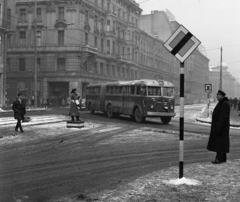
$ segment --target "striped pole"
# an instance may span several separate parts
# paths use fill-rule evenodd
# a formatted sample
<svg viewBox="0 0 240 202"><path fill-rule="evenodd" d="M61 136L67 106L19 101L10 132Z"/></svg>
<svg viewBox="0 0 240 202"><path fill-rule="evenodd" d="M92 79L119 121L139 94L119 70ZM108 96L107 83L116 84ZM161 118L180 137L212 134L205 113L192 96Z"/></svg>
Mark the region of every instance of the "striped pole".
<svg viewBox="0 0 240 202"><path fill-rule="evenodd" d="M179 138L179 179L183 177L183 173L184 155L184 62L181 62L180 65L180 120L179 125L180 129Z"/></svg>

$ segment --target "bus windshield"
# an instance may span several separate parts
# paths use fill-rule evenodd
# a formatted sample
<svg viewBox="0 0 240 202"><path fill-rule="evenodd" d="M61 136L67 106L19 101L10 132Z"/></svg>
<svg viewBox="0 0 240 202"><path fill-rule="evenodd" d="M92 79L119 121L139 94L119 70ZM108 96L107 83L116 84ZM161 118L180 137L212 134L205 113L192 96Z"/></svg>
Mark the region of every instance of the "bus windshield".
<svg viewBox="0 0 240 202"><path fill-rule="evenodd" d="M170 87L163 87L163 96L172 97L174 97L174 88Z"/></svg>
<svg viewBox="0 0 240 202"><path fill-rule="evenodd" d="M148 86L147 88L148 96L161 96L161 87L154 87Z"/></svg>

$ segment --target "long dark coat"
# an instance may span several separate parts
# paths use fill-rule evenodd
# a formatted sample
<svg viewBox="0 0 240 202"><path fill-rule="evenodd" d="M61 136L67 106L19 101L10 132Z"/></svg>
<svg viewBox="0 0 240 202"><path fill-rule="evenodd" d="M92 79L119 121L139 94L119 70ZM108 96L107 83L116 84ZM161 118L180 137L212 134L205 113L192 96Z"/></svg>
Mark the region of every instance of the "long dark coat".
<svg viewBox="0 0 240 202"><path fill-rule="evenodd" d="M220 101L219 101L214 110L212 116L211 130L207 148L210 151L226 153L229 153L230 142L229 138L230 120L230 108L229 101L227 97L225 97Z"/></svg>
<svg viewBox="0 0 240 202"><path fill-rule="evenodd" d="M77 98L77 94L76 93L72 93L70 96L70 107L69 116L79 116L79 110L76 103Z"/></svg>
<svg viewBox="0 0 240 202"><path fill-rule="evenodd" d="M239 97L238 106L238 111L240 111L240 99Z"/></svg>
<svg viewBox="0 0 240 202"><path fill-rule="evenodd" d="M23 120L24 118L25 113L26 115L26 110L25 103L22 99L20 104L20 102L17 98L16 101L13 102L12 109L14 112L14 117L15 119L19 119Z"/></svg>

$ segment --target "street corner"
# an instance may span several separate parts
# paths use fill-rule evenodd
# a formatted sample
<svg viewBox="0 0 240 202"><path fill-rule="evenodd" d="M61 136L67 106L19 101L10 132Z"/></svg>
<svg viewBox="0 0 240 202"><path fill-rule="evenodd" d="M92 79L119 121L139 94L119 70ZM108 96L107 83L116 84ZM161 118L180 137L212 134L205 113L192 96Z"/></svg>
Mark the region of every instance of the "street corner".
<svg viewBox="0 0 240 202"><path fill-rule="evenodd" d="M240 194L239 192L240 188L240 160L229 161L223 164L217 165L209 163L198 163L187 165L185 167L185 176L179 180L178 176L179 172L178 167L172 167L142 176L131 182L127 183L121 183L115 190L105 190L100 192L89 194L88 198L93 199L93 198L100 202L110 202L115 201L122 202L133 201L131 202L144 201L154 201L158 202L179 201L189 201L193 202L202 201L209 201L213 202L226 201L238 201Z"/></svg>

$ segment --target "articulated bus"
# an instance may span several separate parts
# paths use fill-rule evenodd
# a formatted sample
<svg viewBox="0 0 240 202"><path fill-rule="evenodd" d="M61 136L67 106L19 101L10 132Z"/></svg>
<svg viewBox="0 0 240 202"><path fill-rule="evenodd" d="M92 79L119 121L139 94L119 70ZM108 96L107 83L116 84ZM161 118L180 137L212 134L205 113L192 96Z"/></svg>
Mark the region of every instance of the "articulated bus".
<svg viewBox="0 0 240 202"><path fill-rule="evenodd" d="M164 124L168 124L175 115L174 109L175 109L174 89L174 85L168 81L160 80L147 80L146 79L142 80L124 81L111 82L95 84L91 84L86 87L86 106L91 113L93 113L96 111L101 111L107 114L107 116L111 118L119 116L120 114L124 115L128 115L137 122L141 123L141 122L145 121L146 117L159 117Z"/></svg>

